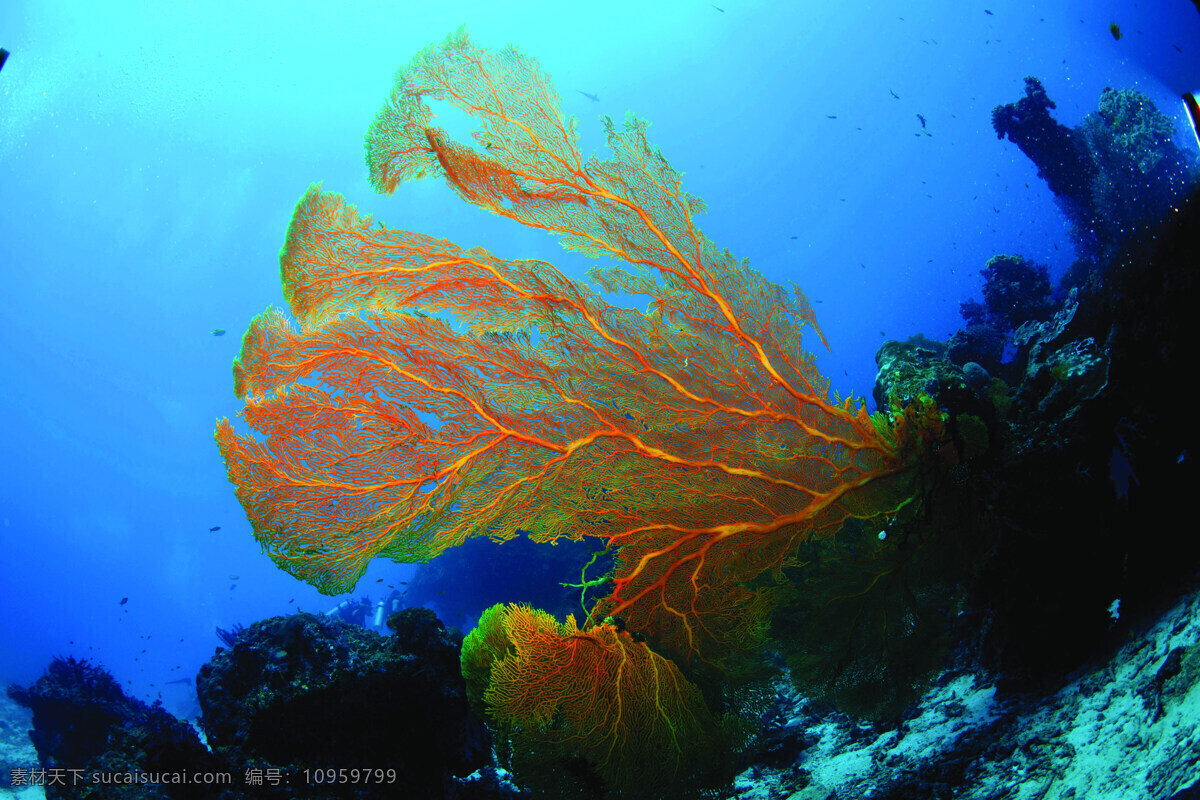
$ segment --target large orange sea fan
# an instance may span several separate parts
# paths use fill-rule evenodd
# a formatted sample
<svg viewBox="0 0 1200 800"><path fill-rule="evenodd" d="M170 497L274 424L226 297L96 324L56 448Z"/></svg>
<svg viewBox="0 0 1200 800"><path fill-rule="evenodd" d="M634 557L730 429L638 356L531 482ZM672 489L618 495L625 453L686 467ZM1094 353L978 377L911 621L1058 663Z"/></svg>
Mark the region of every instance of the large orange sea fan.
<svg viewBox="0 0 1200 800"><path fill-rule="evenodd" d="M402 69L367 138L368 165L375 187L390 193L403 181L440 174L462 198L503 217L555 234L566 248L625 264L594 269L591 278L602 289L648 297L647 312L616 307L545 262L508 260L419 234L381 227L337 195L312 187L296 207L280 261L294 325L270 309L252 323L233 371L247 422L259 436L241 436L223 419L215 434L256 535L280 566L329 593L348 591L375 555L420 562L477 534L504 540L524 532L536 541L602 536L618 555L610 594L598 606L686 657L712 658L756 634L769 599L761 579L789 560L797 543L812 535L833 534L846 518L890 514L911 499L917 435L911 414L894 424L833 398L800 338L818 332L811 307L799 290L786 292L707 240L696 223L704 204L681 190L680 176L646 140L646 124L631 118L621 130L607 120L609 159L581 157L574 126L538 64L512 47L497 53L480 49L461 30ZM454 142L433 123L432 100L448 102L479 121L472 145Z"/></svg>

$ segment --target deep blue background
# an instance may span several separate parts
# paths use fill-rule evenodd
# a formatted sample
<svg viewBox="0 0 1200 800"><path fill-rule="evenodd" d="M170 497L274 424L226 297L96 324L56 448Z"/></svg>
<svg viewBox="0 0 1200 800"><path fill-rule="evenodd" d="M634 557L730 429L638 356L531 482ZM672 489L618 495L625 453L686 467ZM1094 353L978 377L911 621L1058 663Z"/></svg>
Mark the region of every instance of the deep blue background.
<svg viewBox="0 0 1200 800"><path fill-rule="evenodd" d="M406 186L386 199L367 186L361 140L399 65L465 22L481 45L519 44L551 74L590 151L601 146L600 115L633 112L651 121L651 140L685 175L685 188L708 202L705 233L778 283L796 282L810 297L831 347L820 362L841 394L870 395L878 344L920 332L942 339L959 326L958 303L980 292L979 270L993 253L1019 253L1063 270L1073 258L1062 218L1029 161L990 129L991 107L1020 98L1025 75L1040 76L1068 126L1094 108L1104 86L1139 88L1179 122L1178 142L1193 150L1178 93L1200 87L1200 16L1190 2L784 2L664 2L604 0L564 13L562 2L445 2L434 12L412 2L341 5L311 2L138 4L9 2L0 11L0 44L13 52L0 77L0 405L1 683L33 680L54 654L93 655L141 697L163 691L170 710L188 713L190 687L163 683L194 672L217 645L213 630L301 607L320 611L336 603L275 569L255 544L211 438L214 419L237 414L229 367L249 318L270 304L282 304L276 258L293 205L309 183L319 180L386 224L487 247L500 256L543 258L580 277L593 261L561 252L551 238L469 209L436 181ZM408 577L411 567L375 563L359 588L370 591ZM1115 20L1126 35L1115 42L1108 29Z"/></svg>

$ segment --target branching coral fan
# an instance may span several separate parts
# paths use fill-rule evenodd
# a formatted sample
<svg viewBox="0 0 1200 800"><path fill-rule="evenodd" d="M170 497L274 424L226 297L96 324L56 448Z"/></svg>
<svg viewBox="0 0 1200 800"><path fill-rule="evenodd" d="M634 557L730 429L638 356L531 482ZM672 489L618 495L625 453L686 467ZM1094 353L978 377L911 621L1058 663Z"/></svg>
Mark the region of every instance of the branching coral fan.
<svg viewBox="0 0 1200 800"><path fill-rule="evenodd" d="M385 229L337 195L312 186L296 207L280 259L284 288L296 326L272 308L253 320L234 366L235 390L245 403L244 419L260 436L241 436L223 419L215 436L257 537L280 567L330 593L349 591L375 555L416 563L479 534L502 541L523 533L538 542L600 536L615 555L614 573L590 620L616 615L661 651L690 663L717 663L758 640L771 599L769 579L807 537L832 535L846 519L892 514L912 499L920 450L941 427L936 409L918 405L888 419L833 399L800 338L806 329L819 336L812 309L800 290L785 292L709 241L695 223L704 204L681 190L680 176L646 140L646 123L630 118L621 129L605 120L611 154L606 161L580 155L574 125L538 64L514 49L483 51L461 30L402 69L366 140L372 184L388 194L405 180L441 175L462 199L503 217L556 234L567 249L626 262L593 270L591 279L605 290L649 298L647 312L618 308L545 262L509 260L413 232ZM478 121L473 144L454 142L435 124L431 100L449 103Z"/></svg>
<svg viewBox="0 0 1200 800"><path fill-rule="evenodd" d="M520 765L525 752L536 753L537 762L555 764L579 757L589 763L606 786L622 787L625 796L660 796L661 786L688 776L722 771L721 753L738 740L738 724L731 718L713 719L698 688L685 679L676 665L609 623L581 632L572 616L561 624L545 613L520 604L488 608L463 646L463 671L472 700L504 734L501 752Z"/></svg>

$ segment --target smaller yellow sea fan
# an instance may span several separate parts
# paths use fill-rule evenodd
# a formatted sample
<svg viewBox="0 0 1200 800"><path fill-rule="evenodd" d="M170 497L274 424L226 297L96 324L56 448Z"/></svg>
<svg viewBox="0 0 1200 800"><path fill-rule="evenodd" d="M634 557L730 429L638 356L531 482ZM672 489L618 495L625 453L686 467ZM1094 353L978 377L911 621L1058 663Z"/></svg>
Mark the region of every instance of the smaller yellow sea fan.
<svg viewBox="0 0 1200 800"><path fill-rule="evenodd" d="M669 795L675 786L693 781L702 772L709 776L721 752L736 744L735 721L713 719L698 688L684 678L675 665L614 625L599 625L581 632L572 616L560 624L545 612L523 605L509 604L490 607L463 644L462 663L472 701L478 707L480 699L498 734L510 740L515 754L524 754L539 767L582 759L609 788L623 797Z"/></svg>

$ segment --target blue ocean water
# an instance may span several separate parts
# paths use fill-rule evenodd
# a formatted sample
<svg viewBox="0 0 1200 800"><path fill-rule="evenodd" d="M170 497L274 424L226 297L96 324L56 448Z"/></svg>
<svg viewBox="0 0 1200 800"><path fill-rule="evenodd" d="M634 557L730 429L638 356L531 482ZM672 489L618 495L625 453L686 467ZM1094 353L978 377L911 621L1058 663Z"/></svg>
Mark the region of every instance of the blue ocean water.
<svg viewBox="0 0 1200 800"><path fill-rule="evenodd" d="M0 75L0 270L0 362L4 455L0 462L0 538L5 556L0 684L31 682L55 654L88 657L103 663L138 698L162 698L173 713L190 714L190 686L169 681L194 674L218 643L213 631L299 608L324 611L336 602L277 570L255 543L211 438L214 419L238 413L228 369L247 321L269 304L282 305L276 257L295 201L316 180L389 225L444 237L505 256L548 260L578 278L595 262L561 251L552 238L469 208L437 181L412 184L385 198L369 189L361 138L389 90L394 69L465 22L481 45L515 43L538 59L579 121L585 152L602 147L601 115L649 119L651 140L685 176L685 188L706 200L705 233L776 283L797 283L811 299L831 350L809 342L839 394L870 397L878 345L918 333L942 339L961 325L958 303L980 294L979 270L995 253L1019 253L1063 272L1073 258L1065 220L1029 160L991 130L991 109L1019 98L1027 74L1041 78L1067 126L1094 109L1104 87L1138 88L1177 122L1177 143L1195 152L1178 94L1200 85L1200 13L1188 2L918 3L619 2L565 4L540 2L410 4L226 3L131 4L6 2L0 12L0 45L12 52ZM376 562L362 579L358 596L380 597L384 587L412 577L412 567Z"/></svg>

